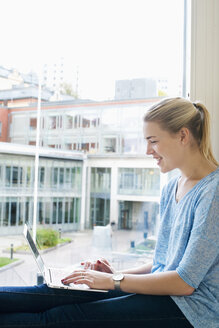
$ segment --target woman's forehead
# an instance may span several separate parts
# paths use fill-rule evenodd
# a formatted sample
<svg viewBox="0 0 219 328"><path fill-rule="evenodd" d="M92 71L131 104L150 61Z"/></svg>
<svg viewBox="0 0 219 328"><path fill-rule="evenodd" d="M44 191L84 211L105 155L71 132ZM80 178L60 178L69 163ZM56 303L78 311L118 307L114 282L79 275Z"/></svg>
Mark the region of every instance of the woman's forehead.
<svg viewBox="0 0 219 328"><path fill-rule="evenodd" d="M170 136L170 134L167 130L163 129L159 123L155 122L144 122L144 126L143 130L144 136L146 140L149 140L154 137L166 137Z"/></svg>
<svg viewBox="0 0 219 328"><path fill-rule="evenodd" d="M155 122L144 122L144 130L145 132L150 134L153 133L151 134L156 134L162 131L162 130L159 124Z"/></svg>

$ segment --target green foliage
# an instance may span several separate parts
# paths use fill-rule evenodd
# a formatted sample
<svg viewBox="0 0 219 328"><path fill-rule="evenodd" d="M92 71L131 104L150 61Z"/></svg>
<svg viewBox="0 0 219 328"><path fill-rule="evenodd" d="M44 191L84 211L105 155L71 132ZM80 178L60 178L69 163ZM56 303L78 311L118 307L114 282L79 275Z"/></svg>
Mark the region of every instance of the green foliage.
<svg viewBox="0 0 219 328"><path fill-rule="evenodd" d="M11 260L10 258L2 257L0 257L0 267L2 267L9 264L15 262L13 261L17 261L17 259L15 259Z"/></svg>
<svg viewBox="0 0 219 328"><path fill-rule="evenodd" d="M153 250L155 248L155 244L156 244L155 240L152 240L148 239L142 242L138 245L137 246L136 248L138 249L145 250Z"/></svg>
<svg viewBox="0 0 219 328"><path fill-rule="evenodd" d="M59 239L58 243L61 244L66 243L70 243L72 241L71 238L65 237L67 238L63 238Z"/></svg>
<svg viewBox="0 0 219 328"><path fill-rule="evenodd" d="M158 97L165 97L169 95L164 91L160 90L159 90L158 91Z"/></svg>
<svg viewBox="0 0 219 328"><path fill-rule="evenodd" d="M143 241L136 246L135 248L135 252L137 253L141 253L141 254L145 252L147 253L148 252L150 253L154 251L156 242L154 241L156 240L146 239L147 240Z"/></svg>
<svg viewBox="0 0 219 328"><path fill-rule="evenodd" d="M40 247L43 248L49 247L53 247L57 245L59 241L59 235L57 231L50 229L38 229L37 232L36 237Z"/></svg>
<svg viewBox="0 0 219 328"><path fill-rule="evenodd" d="M71 96L75 97L74 98L78 99L78 94L75 90L74 91L72 86L71 83L64 82L62 88L64 90L62 90L64 94Z"/></svg>

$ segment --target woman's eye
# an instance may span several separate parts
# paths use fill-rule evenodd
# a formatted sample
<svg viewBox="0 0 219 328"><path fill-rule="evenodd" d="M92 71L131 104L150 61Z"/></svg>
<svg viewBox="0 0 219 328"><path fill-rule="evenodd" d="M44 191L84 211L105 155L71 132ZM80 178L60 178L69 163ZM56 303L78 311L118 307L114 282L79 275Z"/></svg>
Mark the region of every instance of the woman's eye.
<svg viewBox="0 0 219 328"><path fill-rule="evenodd" d="M151 141L151 144L153 144L157 143L157 141Z"/></svg>

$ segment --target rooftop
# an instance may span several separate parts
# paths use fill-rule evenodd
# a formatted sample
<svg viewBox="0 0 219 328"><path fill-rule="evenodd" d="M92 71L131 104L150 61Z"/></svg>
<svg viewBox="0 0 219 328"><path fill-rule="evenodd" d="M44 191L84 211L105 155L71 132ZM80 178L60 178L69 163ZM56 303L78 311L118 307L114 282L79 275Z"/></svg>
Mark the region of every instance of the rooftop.
<svg viewBox="0 0 219 328"><path fill-rule="evenodd" d="M34 86L27 87L23 86L17 86L13 88L5 90L0 90L0 100L9 100L22 99L33 98L37 99L38 97L38 87ZM42 90L41 95L42 100L47 101L49 101L50 97L54 94L51 91L47 90L43 89L45 90Z"/></svg>
<svg viewBox="0 0 219 328"><path fill-rule="evenodd" d="M39 148L39 157L50 158L61 159L66 160L64 159L73 160L77 160L81 161L87 158L87 157L83 152L75 151L67 151L58 149L50 148ZM0 153L3 154L10 154L30 156L35 156L37 148L34 146L19 144L0 142Z"/></svg>

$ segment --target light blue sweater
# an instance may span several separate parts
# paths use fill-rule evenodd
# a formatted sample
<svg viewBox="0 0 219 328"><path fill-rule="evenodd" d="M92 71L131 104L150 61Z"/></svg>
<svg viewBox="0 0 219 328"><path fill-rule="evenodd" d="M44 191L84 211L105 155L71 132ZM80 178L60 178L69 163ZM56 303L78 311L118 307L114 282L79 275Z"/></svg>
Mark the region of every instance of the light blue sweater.
<svg viewBox="0 0 219 328"><path fill-rule="evenodd" d="M196 289L191 296L172 296L172 298L190 322L196 328L219 328L219 168L201 180L177 203L175 199L178 177L171 180L164 188L162 192L160 207L160 214L161 220L159 233L156 247L152 272L159 272L175 270L186 283Z"/></svg>

